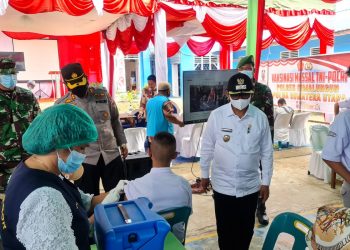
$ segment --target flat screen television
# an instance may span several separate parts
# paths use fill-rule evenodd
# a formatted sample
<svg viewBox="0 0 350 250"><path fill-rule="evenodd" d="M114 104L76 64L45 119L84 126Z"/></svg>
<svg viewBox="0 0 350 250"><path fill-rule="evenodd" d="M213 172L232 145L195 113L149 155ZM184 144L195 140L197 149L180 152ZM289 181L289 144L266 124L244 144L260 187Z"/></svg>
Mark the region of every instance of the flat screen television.
<svg viewBox="0 0 350 250"><path fill-rule="evenodd" d="M209 116L211 111L228 102L226 89L229 78L233 75L237 73L237 70L234 69L230 70L215 70L193 71L183 71L183 84L184 88L183 97L183 108L184 106L183 117L184 123L188 124L206 122Z"/></svg>

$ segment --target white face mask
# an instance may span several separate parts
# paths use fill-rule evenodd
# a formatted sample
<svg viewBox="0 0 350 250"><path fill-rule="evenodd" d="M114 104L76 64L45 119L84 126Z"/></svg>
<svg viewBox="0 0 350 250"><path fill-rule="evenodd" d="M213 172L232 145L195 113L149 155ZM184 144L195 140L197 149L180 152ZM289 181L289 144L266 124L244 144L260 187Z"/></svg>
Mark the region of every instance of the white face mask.
<svg viewBox="0 0 350 250"><path fill-rule="evenodd" d="M231 105L235 108L239 110L242 110L248 106L250 102L251 98L250 96L248 99L239 99L235 100L231 98L230 97L231 103Z"/></svg>

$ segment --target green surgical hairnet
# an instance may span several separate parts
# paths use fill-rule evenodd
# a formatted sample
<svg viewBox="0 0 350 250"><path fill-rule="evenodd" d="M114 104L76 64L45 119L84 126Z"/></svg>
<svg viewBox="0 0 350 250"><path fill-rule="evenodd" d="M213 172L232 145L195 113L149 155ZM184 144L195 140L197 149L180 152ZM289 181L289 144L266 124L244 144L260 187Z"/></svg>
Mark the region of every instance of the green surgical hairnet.
<svg viewBox="0 0 350 250"><path fill-rule="evenodd" d="M86 144L96 141L98 136L96 127L90 116L83 110L75 106L68 104L59 104L48 108L36 117L23 135L22 141L23 147L28 153L33 154L44 155L49 153L58 149L63 149Z"/></svg>

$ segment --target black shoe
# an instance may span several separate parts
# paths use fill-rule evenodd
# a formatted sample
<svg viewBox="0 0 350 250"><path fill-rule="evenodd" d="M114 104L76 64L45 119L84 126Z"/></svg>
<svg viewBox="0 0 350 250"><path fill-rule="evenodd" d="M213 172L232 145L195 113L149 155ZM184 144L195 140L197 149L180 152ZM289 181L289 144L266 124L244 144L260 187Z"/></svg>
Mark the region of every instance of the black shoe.
<svg viewBox="0 0 350 250"><path fill-rule="evenodd" d="M260 224L264 226L267 226L269 223L269 218L264 210L264 212L261 212L257 211L256 215Z"/></svg>

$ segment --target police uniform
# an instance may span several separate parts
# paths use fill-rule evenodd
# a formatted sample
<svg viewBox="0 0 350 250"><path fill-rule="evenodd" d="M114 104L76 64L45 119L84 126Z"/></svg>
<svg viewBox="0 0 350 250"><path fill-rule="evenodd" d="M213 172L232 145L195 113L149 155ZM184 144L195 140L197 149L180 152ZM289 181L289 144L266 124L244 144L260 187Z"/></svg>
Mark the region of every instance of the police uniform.
<svg viewBox="0 0 350 250"><path fill-rule="evenodd" d="M341 163L346 169L346 170L350 172L350 118L350 109L340 113L336 116L334 121L330 127L330 130L328 135L327 140L322 150L322 158L329 161ZM350 208L350 184L344 181L341 189L341 193L343 198L344 206Z"/></svg>
<svg viewBox="0 0 350 250"><path fill-rule="evenodd" d="M234 113L232 109L231 102L212 111L209 117L202 141L200 165L202 178L209 178L211 168L211 178L214 194L214 201L220 249L248 249L253 233L258 195L261 185L269 186L272 174L273 150L271 140L270 128L265 114L257 108L249 104L245 113L241 118ZM252 93L253 86L249 77L243 74L238 73L229 80L228 87L229 93ZM260 175L259 164L260 160L262 165L262 181Z"/></svg>
<svg viewBox="0 0 350 250"><path fill-rule="evenodd" d="M92 87L88 87L85 95L81 98L76 95L71 91L61 98L54 104L66 103L78 106L87 112L94 121L98 131L98 140L92 143L85 149L86 159L83 164L84 168L84 173L82 178L76 182L79 188L86 193L99 195L99 181L101 177L104 190L107 192L113 188L118 184L119 180L124 179L124 170L118 146L122 146L126 145L126 138L122 126L120 122L118 109L114 101L109 95L105 88ZM81 76L81 72L72 72L75 70L79 70L79 66L77 69L68 69L67 71L75 73L78 77Z"/></svg>

